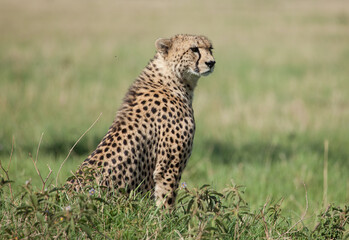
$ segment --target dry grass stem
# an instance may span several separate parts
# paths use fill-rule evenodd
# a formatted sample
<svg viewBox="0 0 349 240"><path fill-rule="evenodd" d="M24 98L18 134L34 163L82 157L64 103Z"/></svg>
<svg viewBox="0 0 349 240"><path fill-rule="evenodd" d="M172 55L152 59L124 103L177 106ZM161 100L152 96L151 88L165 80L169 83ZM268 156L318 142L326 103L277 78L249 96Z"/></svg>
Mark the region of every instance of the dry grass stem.
<svg viewBox="0 0 349 240"><path fill-rule="evenodd" d="M49 170L49 172L45 180L43 178L40 171L37 166L38 155L40 148L44 133L41 134L41 135L37 149L35 160L33 158L31 154L29 154L30 158L31 158L36 171L38 175L39 176L42 183L42 187L41 191L43 192L45 188L47 181L52 173L52 171L49 165L47 165Z"/></svg>
<svg viewBox="0 0 349 240"><path fill-rule="evenodd" d="M265 209L268 204L269 204L269 200L267 200L263 207L263 209L261 211L261 215L264 226L265 236L266 234L266 239L269 239L267 240L271 239L269 235L269 231L266 220L265 219Z"/></svg>
<svg viewBox="0 0 349 240"><path fill-rule="evenodd" d="M292 229L296 227L299 223L303 222L304 219L308 211L308 205L309 207L308 199L308 195L305 183L303 181L304 190L305 188L305 193L306 207L300 219L293 225L284 233L281 235L280 235L278 239L279 239L284 236L291 233L297 232L298 231L291 232Z"/></svg>
<svg viewBox="0 0 349 240"><path fill-rule="evenodd" d="M61 170L65 162L66 162L70 155L73 150L78 143L85 135L98 121L100 118L102 114L101 112L100 114L97 118L92 124L79 138L72 147L69 152L67 156L64 160L60 166L60 167L57 173L56 180L56 187L58 184L58 178Z"/></svg>
<svg viewBox="0 0 349 240"><path fill-rule="evenodd" d="M323 207L327 206L327 200L328 182L328 157L329 141L327 140L325 140L324 145L324 159L323 176Z"/></svg>
<svg viewBox="0 0 349 240"><path fill-rule="evenodd" d="M8 182L9 181L10 181L9 177L9 170L11 163L13 154L14 144L14 137L12 137L12 143L10 157L8 165L7 170L3 167L1 160L0 161L0 168L2 169L6 176ZM12 182L9 182L9 187L11 198L12 203L14 199L13 197L13 193L11 183Z"/></svg>
<svg viewBox="0 0 349 240"><path fill-rule="evenodd" d="M184 240L183 236L182 236L178 230L176 230L174 231L178 234L179 238L179 239Z"/></svg>

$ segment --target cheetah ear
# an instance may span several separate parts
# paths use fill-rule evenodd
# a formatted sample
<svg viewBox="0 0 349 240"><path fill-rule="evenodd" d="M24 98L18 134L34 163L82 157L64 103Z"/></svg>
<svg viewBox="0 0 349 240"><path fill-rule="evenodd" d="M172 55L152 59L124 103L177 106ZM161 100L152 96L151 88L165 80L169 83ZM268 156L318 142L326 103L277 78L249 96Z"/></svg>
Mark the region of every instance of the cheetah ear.
<svg viewBox="0 0 349 240"><path fill-rule="evenodd" d="M170 49L172 45L172 41L169 39L160 38L156 40L155 45L158 51L161 55L166 56L168 54L168 50Z"/></svg>

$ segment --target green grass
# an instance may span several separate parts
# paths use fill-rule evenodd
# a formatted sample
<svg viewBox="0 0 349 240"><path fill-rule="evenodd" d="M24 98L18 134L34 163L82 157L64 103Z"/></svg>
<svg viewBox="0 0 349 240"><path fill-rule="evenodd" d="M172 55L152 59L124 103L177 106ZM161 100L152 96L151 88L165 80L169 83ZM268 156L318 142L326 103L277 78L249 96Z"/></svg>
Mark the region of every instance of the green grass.
<svg viewBox="0 0 349 240"><path fill-rule="evenodd" d="M179 33L194 33L207 35L213 42L217 65L213 75L201 79L195 92L194 105L197 128L192 156L182 178L191 190L209 183L218 193L231 184L244 186L244 199L249 205L249 212L256 213L269 201L280 202L283 216L295 224L306 210L306 194L308 199L306 215L302 222L311 231L319 221L317 217L331 203L342 208L349 202L349 124L349 31L349 9L345 1L302 1L282 2L274 0L266 1L185 1L169 2L147 1L115 1L78 3L37 0L31 4L5 0L0 3L0 109L0 160L5 167L11 161L9 174L16 197L20 196L23 184L30 179L35 192L42 187L29 154L35 158L41 135L44 133L37 158L39 169L45 177L49 166L53 172L46 185L54 184L59 167L76 141L102 112L103 114L97 123L78 144L63 167L57 182L61 185L95 147L108 129L127 89L155 52L154 42L159 37L166 37ZM171 222L180 233L190 238L188 224L180 223L170 216L160 221ZM327 176L327 189L324 188L324 142L329 141ZM155 235L156 230L147 225L152 233L140 235L155 238L180 238L180 235ZM8 202L8 188L6 184L2 198ZM139 210L145 214L155 214L156 208L150 208L155 212ZM97 219L102 220L104 216L97 210ZM145 210L151 205L150 201L143 206ZM198 227L194 221L189 229ZM108 236L119 236L109 231ZM0 177L6 179L3 170Z"/></svg>
<svg viewBox="0 0 349 240"><path fill-rule="evenodd" d="M251 210L248 205L242 197L241 187L233 186L225 189L221 192L217 192L206 184L199 189L190 189L184 186L179 192L177 208L170 212L154 206L154 202L147 196L141 196L133 192L126 194L124 188L117 192L106 195L104 191L96 186L87 189L82 193L67 194L63 189L54 188L44 189L46 181L43 181L43 188L40 192L33 190L30 181L26 182L21 192L14 197L7 196L3 197L3 188L12 183L1 180L0 190L1 236L5 238L21 239L26 238L44 239L61 238L118 239L236 239L339 239L346 237L345 228L348 222L349 212L348 206L343 209L329 204L326 210L317 217L317 224L312 230L302 224L306 211L296 223L292 223L292 219L283 215L280 203L267 201L259 210Z"/></svg>

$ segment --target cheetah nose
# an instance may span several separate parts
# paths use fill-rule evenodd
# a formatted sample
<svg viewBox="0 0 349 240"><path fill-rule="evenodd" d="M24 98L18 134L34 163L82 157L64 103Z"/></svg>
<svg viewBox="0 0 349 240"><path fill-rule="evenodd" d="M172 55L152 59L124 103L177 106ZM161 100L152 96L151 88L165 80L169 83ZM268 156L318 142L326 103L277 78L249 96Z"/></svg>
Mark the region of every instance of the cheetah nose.
<svg viewBox="0 0 349 240"><path fill-rule="evenodd" d="M204 63L210 68L212 68L215 64L217 62L213 61L209 61Z"/></svg>

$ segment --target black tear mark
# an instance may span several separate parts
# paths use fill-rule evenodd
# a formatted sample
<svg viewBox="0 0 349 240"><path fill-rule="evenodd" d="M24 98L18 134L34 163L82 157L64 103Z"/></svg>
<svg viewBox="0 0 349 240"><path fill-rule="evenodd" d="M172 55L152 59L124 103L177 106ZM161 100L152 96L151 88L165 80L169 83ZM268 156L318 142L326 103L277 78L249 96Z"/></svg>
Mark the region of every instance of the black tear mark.
<svg viewBox="0 0 349 240"><path fill-rule="evenodd" d="M201 54L199 48L198 51L199 56L198 60L196 62L196 71L199 72L199 68L198 65L201 58Z"/></svg>

